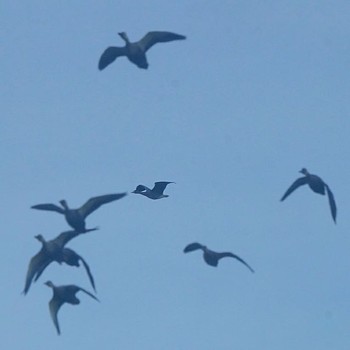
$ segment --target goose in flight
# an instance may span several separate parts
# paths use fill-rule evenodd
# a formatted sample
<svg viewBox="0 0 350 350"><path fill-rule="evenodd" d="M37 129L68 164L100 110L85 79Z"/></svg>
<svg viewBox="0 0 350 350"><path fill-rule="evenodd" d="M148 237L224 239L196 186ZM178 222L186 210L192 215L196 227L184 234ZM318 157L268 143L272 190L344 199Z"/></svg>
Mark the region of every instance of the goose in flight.
<svg viewBox="0 0 350 350"><path fill-rule="evenodd" d="M117 57L126 56L129 60L140 68L144 69L148 69L148 64L146 56L146 52L154 45L158 43L167 42L177 40L183 40L187 38L185 36L169 32L161 31L151 31L146 34L142 39L136 42L130 42L128 37L125 32L118 33L121 38L125 41L125 47L109 47L105 50L100 58L98 66L99 70L103 70L105 68L114 61L115 61Z"/></svg>
<svg viewBox="0 0 350 350"><path fill-rule="evenodd" d="M335 223L336 223L337 208L333 194L330 189L328 185L318 176L313 174L310 174L306 168L304 168L298 172L303 174L304 176L299 178L293 182L291 186L290 186L282 197L280 201L284 201L288 196L300 186L308 184L311 189L312 190L317 193L323 195L327 192L332 217Z"/></svg>
<svg viewBox="0 0 350 350"><path fill-rule="evenodd" d="M67 231L62 233L52 240L46 241L41 234L34 237L42 243L42 248L36 255L31 258L26 277L25 286L23 292L25 295L29 291L32 281L37 281L40 276L46 268L51 262L55 261L60 264L63 262L71 266L75 266L80 267L79 262L81 261L87 272L90 282L96 292L94 280L89 267L85 260L78 254L74 251L64 246L72 239L81 233L74 231ZM85 232L97 230L95 229L90 229Z"/></svg>
<svg viewBox="0 0 350 350"><path fill-rule="evenodd" d="M163 182L155 182L155 186L151 189L143 185L138 185L134 191L132 191L132 193L139 194L143 195L149 198L154 200L169 197L169 195L164 195L163 193L165 189L168 184L175 183L173 182L165 182L161 181Z"/></svg>
<svg viewBox="0 0 350 350"><path fill-rule="evenodd" d="M59 310L64 303L68 303L74 305L80 304L80 300L76 296L77 292L81 291L85 293L95 300L99 301L93 294L84 289L80 287L75 285L70 285L56 286L50 281L43 283L53 289L53 295L49 303L49 309L51 317L56 328L58 334L61 334L57 316Z"/></svg>
<svg viewBox="0 0 350 350"><path fill-rule="evenodd" d="M218 263L221 258L228 257L234 258L241 262L242 263L254 274L254 270L242 259L236 255L230 252L221 252L221 253L213 251L209 249L205 246L199 243L195 242L188 245L184 248L184 253L193 252L191 251L199 250L199 249L203 251L203 257L206 263L211 266L217 267Z"/></svg>
<svg viewBox="0 0 350 350"><path fill-rule="evenodd" d="M86 232L85 221L86 217L99 208L100 206L119 199L123 198L128 193L120 193L116 194L111 194L94 197L89 199L84 205L77 209L70 209L66 201L61 199L60 203L62 207L54 204L40 204L32 206L31 208L40 210L53 211L64 215L67 222L72 228L78 232L82 233Z"/></svg>

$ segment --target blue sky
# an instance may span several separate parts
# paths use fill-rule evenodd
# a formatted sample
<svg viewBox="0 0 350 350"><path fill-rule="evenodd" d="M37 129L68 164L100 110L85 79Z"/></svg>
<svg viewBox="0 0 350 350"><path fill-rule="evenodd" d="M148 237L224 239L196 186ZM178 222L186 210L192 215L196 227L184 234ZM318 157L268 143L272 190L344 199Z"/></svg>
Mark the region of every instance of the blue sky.
<svg viewBox="0 0 350 350"><path fill-rule="evenodd" d="M3 250L1 257L1 349L99 349L243 349L290 349L346 350L350 349L349 326L350 313L349 284L350 265L349 180L350 3L346 1L223 1L219 2L183 1L171 3L163 1L33 1L26 3L4 0L1 6L2 55L1 114L0 132ZM57 337L47 306L53 292L42 284L49 279L58 284L76 284L91 290L84 270L52 264L24 298L21 293L29 260L41 248L33 236L40 233L50 239L69 228L61 215L30 210L30 205L66 199L71 207L78 207L92 196L133 190L139 183L150 186L160 180L177 182L167 187L168 198L157 201L131 194L119 201L105 206L88 218L88 227L100 226L100 230L75 239L68 244L87 260L95 277L100 304L81 293L79 306L64 305L59 314L62 335ZM133 42L151 30L164 30L186 35L188 40L156 45L148 52L149 70L141 70L122 57L101 72L97 69L98 58L107 46L124 44L116 33L126 31ZM333 191L338 207L338 223L334 226L326 199L302 187L281 204L278 199L297 177L302 166L321 176ZM184 245L197 240L217 251L232 251L247 261L257 271L254 275L235 260L223 259L217 269L204 264L199 251L186 255L182 253Z"/></svg>

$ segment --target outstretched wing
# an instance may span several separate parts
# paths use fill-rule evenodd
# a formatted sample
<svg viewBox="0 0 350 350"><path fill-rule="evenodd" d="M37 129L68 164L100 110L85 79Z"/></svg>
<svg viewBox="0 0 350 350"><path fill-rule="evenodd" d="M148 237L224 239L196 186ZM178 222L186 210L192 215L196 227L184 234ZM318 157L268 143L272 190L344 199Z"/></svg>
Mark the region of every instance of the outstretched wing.
<svg viewBox="0 0 350 350"><path fill-rule="evenodd" d="M52 261L51 259L47 259L46 263L42 264L38 270L37 270L34 278L34 282L36 282L39 278L46 268Z"/></svg>
<svg viewBox="0 0 350 350"><path fill-rule="evenodd" d="M183 252L186 253L194 251L199 249L203 249L203 245L199 244L201 243L194 242L194 243L189 244L184 248Z"/></svg>
<svg viewBox="0 0 350 350"><path fill-rule="evenodd" d="M54 204L40 204L36 205L30 207L33 209L43 210L50 211L54 211L59 213L64 214L64 209Z"/></svg>
<svg viewBox="0 0 350 350"><path fill-rule="evenodd" d="M90 282L95 292L96 292L96 289L94 279L90 270L89 266L84 259L80 256L80 259L84 266L88 275Z"/></svg>
<svg viewBox="0 0 350 350"><path fill-rule="evenodd" d="M294 181L294 182L287 190L283 196L280 201L282 201L288 197L291 193L299 187L303 185L307 184L307 177L301 177Z"/></svg>
<svg viewBox="0 0 350 350"><path fill-rule="evenodd" d="M74 230L69 230L71 231L67 231L63 232L56 237L53 241L62 248L72 239L81 234L82 233Z"/></svg>
<svg viewBox="0 0 350 350"><path fill-rule="evenodd" d="M163 194L163 192L168 184L173 183L175 182L155 182L155 184L152 190L154 192L161 194Z"/></svg>
<svg viewBox="0 0 350 350"><path fill-rule="evenodd" d="M328 197L330 207L331 211L332 217L335 223L336 223L336 219L337 209L335 201L334 196L329 187L327 186L329 185L325 185Z"/></svg>
<svg viewBox="0 0 350 350"><path fill-rule="evenodd" d="M238 256L230 252L225 252L221 253L218 253L219 257L219 259L223 258L224 257L231 257L236 259L242 263L253 273L255 272L245 261Z"/></svg>
<svg viewBox="0 0 350 350"><path fill-rule="evenodd" d="M115 61L117 57L124 56L127 54L125 47L108 47L103 53L100 58L98 65L99 70L103 70L105 68L110 64Z"/></svg>
<svg viewBox="0 0 350 350"><path fill-rule="evenodd" d="M45 269L52 261L45 253L43 249L41 249L35 256L31 258L28 269L26 277L25 286L23 292L25 295L28 292L32 282L34 276L38 274L38 277L37 275L35 279L36 281Z"/></svg>
<svg viewBox="0 0 350 350"><path fill-rule="evenodd" d="M85 260L84 261L83 257L78 254L73 250L69 248L64 248L63 254L64 254L64 262L71 266L79 266L79 262L80 260L83 264L88 275L91 284L96 293L96 289L93 276L92 275L89 267Z"/></svg>
<svg viewBox="0 0 350 350"><path fill-rule="evenodd" d="M61 334L57 316L59 310L62 305L63 305L64 301L62 301L62 299L55 298L55 296L50 300L49 305L49 309L52 320L56 328L57 332L59 335Z"/></svg>
<svg viewBox="0 0 350 350"><path fill-rule="evenodd" d="M174 33L163 31L151 31L153 32L148 32L138 43L140 46L144 51L145 52L157 43L166 42L177 40L183 40L187 38L185 36Z"/></svg>
<svg viewBox="0 0 350 350"><path fill-rule="evenodd" d="M99 196L91 198L80 208L79 209L79 213L85 218L89 215L94 211L98 209L101 205L123 198L128 193L124 193L112 194Z"/></svg>
<svg viewBox="0 0 350 350"><path fill-rule="evenodd" d="M78 287L79 290L85 293L97 301L99 301L99 299L93 295L93 294L84 289L80 287Z"/></svg>

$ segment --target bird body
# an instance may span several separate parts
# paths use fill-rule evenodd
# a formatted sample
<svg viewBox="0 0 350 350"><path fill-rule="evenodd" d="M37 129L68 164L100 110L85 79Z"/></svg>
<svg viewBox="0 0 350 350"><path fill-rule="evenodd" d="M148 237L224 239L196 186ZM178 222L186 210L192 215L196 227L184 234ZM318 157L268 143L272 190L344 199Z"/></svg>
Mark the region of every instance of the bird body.
<svg viewBox="0 0 350 350"><path fill-rule="evenodd" d="M219 266L218 265L219 260L225 257L229 257L234 258L243 263L251 272L255 271L242 259L236 255L230 252L216 252L211 250L205 246L199 243L195 242L188 245L184 248L184 253L192 252L193 251L198 250L202 250L203 252L203 257L206 263L211 266L215 267Z"/></svg>
<svg viewBox="0 0 350 350"><path fill-rule="evenodd" d="M295 180L282 197L280 201L283 201L294 191L299 187L308 184L312 191L321 195L325 195L327 193L329 203L332 217L336 224L336 218L337 210L335 201L334 196L329 187L319 176L310 173L304 168L300 171L304 176L299 178Z"/></svg>
<svg viewBox="0 0 350 350"><path fill-rule="evenodd" d="M61 333L57 315L59 310L64 303L68 303L74 305L80 304L80 300L76 297L76 293L80 291L84 292L95 300L99 301L93 294L82 288L75 285L56 286L50 281L48 281L44 284L53 289L53 294L52 298L49 303L50 314L56 328L58 334Z"/></svg>
<svg viewBox="0 0 350 350"><path fill-rule="evenodd" d="M60 203L62 207L54 204L47 204L49 203L35 205L30 208L34 209L50 211L54 211L64 215L67 222L72 228L78 232L83 233L87 231L85 221L86 217L99 208L100 206L119 199L123 198L127 193L119 193L117 194L111 194L94 197L89 199L84 205L77 209L70 209L66 201L61 199Z"/></svg>
<svg viewBox="0 0 350 350"><path fill-rule="evenodd" d="M88 275L90 281L95 291L95 283L89 267L84 259L74 251L68 248L65 248L66 243L81 233L74 231L67 231L62 233L54 239L47 242L41 234L34 237L42 243L42 248L30 261L26 277L25 286L23 292L25 295L29 291L32 281L37 281L48 265L55 261L61 264L63 262L71 266L79 266L79 262L82 262ZM93 231L97 229L90 229L86 231Z"/></svg>
<svg viewBox="0 0 350 350"><path fill-rule="evenodd" d="M129 60L137 66L142 69L147 69L149 65L147 61L146 53L154 44L163 42L167 42L177 40L183 40L187 38L185 36L169 32L161 31L153 31L147 33L141 40L132 43L125 32L118 33L121 38L125 41L125 47L108 47L103 53L100 58L98 66L99 70L103 70L105 68L110 64L115 61L116 58L122 56L126 56Z"/></svg>
<svg viewBox="0 0 350 350"><path fill-rule="evenodd" d="M142 185L138 185L134 191L131 193L140 194L154 200L169 197L169 195L167 195L163 194L164 191L167 185L175 182L167 182L161 181L163 182L155 182L155 186L151 189L146 186Z"/></svg>

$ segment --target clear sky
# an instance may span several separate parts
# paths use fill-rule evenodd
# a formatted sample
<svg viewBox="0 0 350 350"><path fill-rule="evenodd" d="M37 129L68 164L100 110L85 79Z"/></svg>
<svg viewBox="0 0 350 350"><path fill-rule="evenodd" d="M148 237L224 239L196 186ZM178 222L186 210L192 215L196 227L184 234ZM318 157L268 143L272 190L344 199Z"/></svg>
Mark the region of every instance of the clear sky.
<svg viewBox="0 0 350 350"><path fill-rule="evenodd" d="M1 349L21 350L96 349L190 350L237 349L241 350L350 349L350 184L349 140L350 120L350 1L244 1L129 1L30 1L4 0L0 10L1 46L1 120L0 136L2 213L1 296ZM126 198L102 207L87 219L88 227L100 226L100 230L75 239L68 244L87 260L95 277L100 304L80 292L80 306L64 305L59 314L62 336L57 336L47 308L53 291L42 284L49 279L58 285L73 283L92 291L84 270L53 263L24 297L21 293L29 260L41 247L33 236L40 233L49 239L70 228L59 214L31 210L29 206L40 203L56 203L64 197L72 207L78 207L92 196L128 191ZM186 35L188 40L156 45L148 52L149 70L141 70L123 57L101 72L97 69L98 58L107 46L124 44L117 32L126 31L133 42L151 30L164 30ZM338 224L332 222L327 199L303 186L282 203L278 199L297 177L302 166L322 177L332 190L338 205ZM182 249L195 240L217 251L232 251L244 259L257 271L254 275L236 260L222 259L217 269L206 265L199 251L184 255ZM167 187L168 198L156 201L130 193L139 184L150 186L160 180L177 182Z"/></svg>

